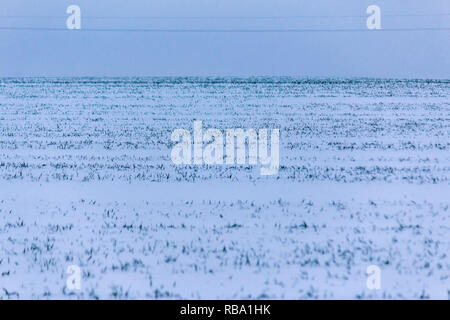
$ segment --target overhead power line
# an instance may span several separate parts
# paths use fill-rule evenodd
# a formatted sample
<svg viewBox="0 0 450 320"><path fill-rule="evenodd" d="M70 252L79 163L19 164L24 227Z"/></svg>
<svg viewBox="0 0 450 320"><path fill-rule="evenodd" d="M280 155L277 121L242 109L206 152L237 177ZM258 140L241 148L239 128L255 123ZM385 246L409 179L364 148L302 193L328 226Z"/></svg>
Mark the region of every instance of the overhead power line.
<svg viewBox="0 0 450 320"><path fill-rule="evenodd" d="M321 18L366 18L366 15L293 15L291 16L83 16L83 19L116 19L120 20L125 19L136 19L161 20L166 19L170 20L175 19L192 19L196 20L207 19L249 19L247 20L256 19L298 19ZM423 14L385 14L384 17L427 17L450 16L450 13L427 13ZM8 18L6 19L15 18L38 19L63 19L68 17L66 16L43 16L15 15L0 15L0 18Z"/></svg>
<svg viewBox="0 0 450 320"><path fill-rule="evenodd" d="M404 28L382 29L375 30L363 29L170 29L150 28L152 29L144 28L129 28L125 29L119 28L112 28L108 29L104 28L91 28L76 30L71 30L64 28L52 28L12 27L0 27L0 31L55 31L78 32L138 32L161 33L308 33L331 32L405 32L428 31L450 31L450 27L446 28L433 27L427 28Z"/></svg>

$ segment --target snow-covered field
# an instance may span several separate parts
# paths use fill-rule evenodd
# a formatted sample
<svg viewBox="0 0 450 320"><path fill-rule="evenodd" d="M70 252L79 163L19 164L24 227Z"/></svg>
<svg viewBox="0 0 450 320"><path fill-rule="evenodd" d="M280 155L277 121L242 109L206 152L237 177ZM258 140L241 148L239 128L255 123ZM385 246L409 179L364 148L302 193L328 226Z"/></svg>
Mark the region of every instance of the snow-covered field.
<svg viewBox="0 0 450 320"><path fill-rule="evenodd" d="M0 298L224 298L347 298L450 298L450 81L403 80L298 80L286 78L225 79L220 78L145 78L84 79L0 79ZM263 177L256 166L175 166L171 161L171 132L178 128L192 129L193 120L202 120L205 128L280 128L280 168L277 175ZM66 289L66 267L77 264L82 270L81 291ZM366 267L378 265L382 271L380 291L366 288Z"/></svg>

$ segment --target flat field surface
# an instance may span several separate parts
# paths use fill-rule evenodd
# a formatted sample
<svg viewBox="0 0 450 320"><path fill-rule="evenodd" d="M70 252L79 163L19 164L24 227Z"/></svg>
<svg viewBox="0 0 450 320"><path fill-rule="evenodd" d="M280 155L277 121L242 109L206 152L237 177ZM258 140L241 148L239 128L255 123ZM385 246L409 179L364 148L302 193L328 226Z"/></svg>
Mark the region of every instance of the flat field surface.
<svg viewBox="0 0 450 320"><path fill-rule="evenodd" d="M0 79L0 298L130 298L152 299L159 298L225 299L266 298L278 299L323 298L428 298L449 299L450 293L450 82L428 80L322 79L263 78L247 79L223 78L39 78L16 79ZM258 166L218 165L214 166L174 165L170 159L172 131L178 128L192 129L194 120L202 120L205 128L280 128L280 170L275 176L261 176ZM82 270L81 291L71 291L66 288L66 267L77 264ZM381 270L381 290L369 290L366 286L366 267L376 264Z"/></svg>

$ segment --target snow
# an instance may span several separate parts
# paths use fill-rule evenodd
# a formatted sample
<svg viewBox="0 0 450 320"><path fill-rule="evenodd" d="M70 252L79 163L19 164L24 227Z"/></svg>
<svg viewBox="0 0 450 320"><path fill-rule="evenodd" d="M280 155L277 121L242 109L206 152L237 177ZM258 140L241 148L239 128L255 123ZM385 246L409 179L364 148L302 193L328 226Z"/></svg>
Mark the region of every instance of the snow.
<svg viewBox="0 0 450 320"><path fill-rule="evenodd" d="M251 79L214 78L14 79L0 79L0 298L79 299L108 298L127 299L184 298L203 299L258 298L291 299L450 298L450 293L450 197L450 82L433 80L322 79L259 78ZM192 129L193 120L202 120L205 128L280 128L280 168L277 176L260 176L258 166L176 166L170 161L171 132L178 128ZM366 289L366 268L374 263L382 269L382 287L379 291ZM80 266L82 273L81 291L66 289L67 267L73 264Z"/></svg>

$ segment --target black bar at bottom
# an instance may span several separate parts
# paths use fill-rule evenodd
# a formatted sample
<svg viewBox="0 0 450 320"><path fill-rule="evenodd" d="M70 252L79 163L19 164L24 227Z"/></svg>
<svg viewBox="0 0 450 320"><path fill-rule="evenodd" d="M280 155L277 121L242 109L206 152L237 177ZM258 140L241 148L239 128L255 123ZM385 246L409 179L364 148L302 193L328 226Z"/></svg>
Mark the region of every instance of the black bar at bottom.
<svg viewBox="0 0 450 320"><path fill-rule="evenodd" d="M302 300L155 300L123 301L108 300L96 301L19 301L1 302L0 307L5 311L10 307L16 317L23 311L31 309L39 313L39 308L42 307L42 312L48 312L48 308L61 307L64 313L73 316L85 317L88 313L91 318L97 316L104 318L106 314L123 317L127 320L136 316L145 319L178 319L182 320L199 319L298 319L316 317L323 315L343 316L360 315L364 314L382 317L395 315L396 311L403 317L408 313L413 313L430 306L430 302L424 301L381 301L319 300L308 301ZM30 308L25 307L30 304Z"/></svg>

